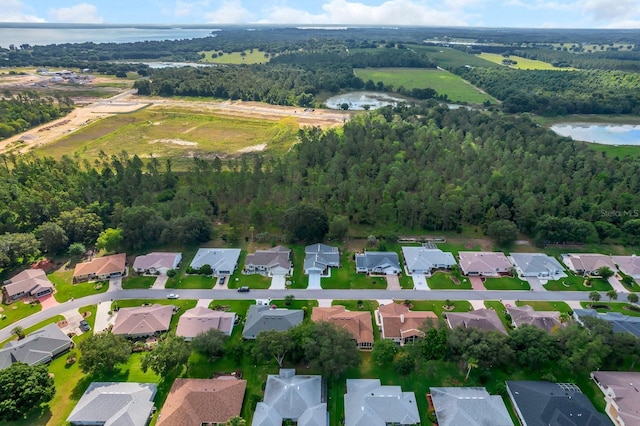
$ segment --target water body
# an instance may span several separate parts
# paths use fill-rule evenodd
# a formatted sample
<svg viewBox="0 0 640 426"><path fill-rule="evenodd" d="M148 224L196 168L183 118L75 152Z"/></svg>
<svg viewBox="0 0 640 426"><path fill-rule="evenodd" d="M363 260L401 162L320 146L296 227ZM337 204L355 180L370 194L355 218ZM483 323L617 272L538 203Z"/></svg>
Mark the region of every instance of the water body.
<svg viewBox="0 0 640 426"><path fill-rule="evenodd" d="M7 48L12 44L19 47L21 44L42 45L91 42L100 43L114 42L121 43L143 41L172 40L208 37L220 29L215 28L185 28L163 27L148 27L140 26L132 27L116 26L112 27L102 26L92 26L84 28L42 27L33 28L15 27L0 24L0 47Z"/></svg>
<svg viewBox="0 0 640 426"><path fill-rule="evenodd" d="M189 66L190 67L205 67L218 66L218 64L212 63L204 63L182 62L131 62L127 61L128 63L137 64L141 64L146 65L153 69L160 69L173 67L177 67L177 68Z"/></svg>
<svg viewBox="0 0 640 426"><path fill-rule="evenodd" d="M332 109L341 109L341 105L346 102L349 106L349 110L365 110L364 105L369 105L371 110L390 105L395 105L400 102L405 102L408 100L398 97L392 96L386 93L380 92L374 92L360 91L358 92L352 92L334 96L326 100L325 104Z"/></svg>
<svg viewBox="0 0 640 426"><path fill-rule="evenodd" d="M551 126L551 130L562 136L572 137L575 140L608 145L631 145L640 146L640 125L617 125L601 124L579 123L559 123Z"/></svg>

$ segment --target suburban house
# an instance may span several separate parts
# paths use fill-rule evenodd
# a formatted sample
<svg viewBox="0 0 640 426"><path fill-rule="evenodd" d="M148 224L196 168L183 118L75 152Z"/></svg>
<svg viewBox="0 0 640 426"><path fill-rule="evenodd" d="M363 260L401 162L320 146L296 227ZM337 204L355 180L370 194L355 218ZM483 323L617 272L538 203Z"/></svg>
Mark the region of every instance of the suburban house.
<svg viewBox="0 0 640 426"><path fill-rule="evenodd" d="M438 318L433 312L427 311L411 311L408 307L403 304L397 303L390 303L385 305L381 305L375 312L375 319L382 338L390 339L402 346L407 343L409 343L424 337L424 332L420 329L428 322L435 326L438 322Z"/></svg>
<svg viewBox="0 0 640 426"><path fill-rule="evenodd" d="M516 412L518 418L523 426L611 426L610 422L605 415L597 411L590 401L575 384L567 383L555 383L544 381L506 381L508 395Z"/></svg>
<svg viewBox="0 0 640 426"><path fill-rule="evenodd" d="M176 335L184 337L186 341L191 341L197 335L214 328L229 336L231 335L236 317L236 313L222 311L212 310L205 307L195 307L184 312L179 320L176 331Z"/></svg>
<svg viewBox="0 0 640 426"><path fill-rule="evenodd" d="M470 312L447 312L446 317L447 323L450 328L458 327L467 328L474 328L486 331L497 331L507 335L506 329L495 311L490 309L480 309Z"/></svg>
<svg viewBox="0 0 640 426"><path fill-rule="evenodd" d="M263 426L282 425L283 420L291 420L299 426L329 426L329 420L326 402L326 389L323 389L324 383L320 375L295 375L295 369L280 369L278 375L268 375L264 395L264 401L257 404L253 417L252 426Z"/></svg>
<svg viewBox="0 0 640 426"><path fill-rule="evenodd" d="M75 268L73 276L73 282L75 283L92 280L104 280L113 277L119 277L126 274L126 254L122 253L118 254L95 258L88 262L78 263Z"/></svg>
<svg viewBox="0 0 640 426"><path fill-rule="evenodd" d="M541 253L511 253L510 258L519 276L524 278L528 277L532 277L556 279L565 276L564 269L560 263L554 257Z"/></svg>
<svg viewBox="0 0 640 426"><path fill-rule="evenodd" d="M628 316L618 312L599 313L593 309L574 309L574 319L580 324L584 325L582 318L589 316L593 316L611 323L614 332L626 332L630 333L636 337L640 338L640 317L636 317Z"/></svg>
<svg viewBox="0 0 640 426"><path fill-rule="evenodd" d="M152 304L154 305L126 308L122 308L118 311L112 333L124 336L130 338L134 338L152 336L169 330L171 319L174 312L174 305L168 305Z"/></svg>
<svg viewBox="0 0 640 426"><path fill-rule="evenodd" d="M420 425L420 418L414 392L403 392L400 386L382 386L379 379L346 379L347 392L344 396L345 418L344 426L357 426L361 425L374 426L399 425Z"/></svg>
<svg viewBox="0 0 640 426"><path fill-rule="evenodd" d="M535 311L530 305L525 305L521 307L507 307L506 309L512 319L513 325L517 328L526 325L532 326L543 329L548 332L552 332L563 326L560 320L560 313L555 311Z"/></svg>
<svg viewBox="0 0 640 426"><path fill-rule="evenodd" d="M50 324L30 334L21 340L13 340L7 343L0 351L0 369L4 369L9 367L16 362L22 362L31 365L47 363L71 348L73 341L55 324Z"/></svg>
<svg viewBox="0 0 640 426"><path fill-rule="evenodd" d="M453 255L451 252L444 252L436 247L433 243L427 243L419 247L402 247L405 266L408 274L423 274L429 277L434 270L441 269L449 269L457 264Z"/></svg>
<svg viewBox="0 0 640 426"><path fill-rule="evenodd" d="M498 395L490 395L484 387L431 387L428 397L431 399L439 426L514 426L502 397Z"/></svg>
<svg viewBox="0 0 640 426"><path fill-rule="evenodd" d="M629 256L611 256L612 259L617 266L619 271L625 274L631 276L635 280L640 280L640 257L634 255Z"/></svg>
<svg viewBox="0 0 640 426"><path fill-rule="evenodd" d="M249 274L258 274L271 276L274 275L286 275L292 273L292 264L290 260L290 256L291 250L282 246L277 246L267 250L256 250L256 252L247 255L245 261L244 273Z"/></svg>
<svg viewBox="0 0 640 426"><path fill-rule="evenodd" d="M484 276L495 277L509 273L512 267L506 256L500 252L459 252L460 267L463 273L469 276Z"/></svg>
<svg viewBox="0 0 640 426"><path fill-rule="evenodd" d="M48 279L43 269L28 269L21 272L10 279L5 281L2 288L3 296L3 301L8 304L25 297L29 297L37 299L53 293L54 289L54 285Z"/></svg>
<svg viewBox="0 0 640 426"><path fill-rule="evenodd" d="M572 271L577 274L587 276L594 275L598 275L598 269L605 267L609 267L612 271L616 271L616 267L612 257L600 254L584 253L575 253L573 254L563 254L561 255L563 263Z"/></svg>
<svg viewBox="0 0 640 426"><path fill-rule="evenodd" d="M154 410L154 400L157 390L156 384L150 383L118 382L92 382L84 393L67 419L69 423L74 426L109 425L145 426L149 423Z"/></svg>
<svg viewBox="0 0 640 426"><path fill-rule="evenodd" d="M322 244L314 244L305 247L304 273L308 275L313 274L319 274L323 276L327 276L330 275L330 268L336 268L340 267L340 254L338 248Z"/></svg>
<svg viewBox="0 0 640 426"><path fill-rule="evenodd" d="M146 255L136 257L133 264L133 270L140 274L149 274L153 275L160 274L166 274L168 270L173 270L177 269L182 259L182 253L158 252L153 252Z"/></svg>
<svg viewBox="0 0 640 426"><path fill-rule="evenodd" d="M157 426L178 426L223 425L233 417L240 415L247 382L232 376L224 376L219 378L209 379L194 379L176 378L158 417Z"/></svg>
<svg viewBox="0 0 640 426"><path fill-rule="evenodd" d="M359 273L363 273L379 275L397 275L401 273L401 269L398 254L394 252L377 252L365 251L363 254L355 253L356 271Z"/></svg>
<svg viewBox="0 0 640 426"><path fill-rule="evenodd" d="M277 308L267 305L251 305L248 310L242 335L244 339L255 339L260 332L268 330L285 331L302 323L305 313L301 310L293 310Z"/></svg>
<svg viewBox="0 0 640 426"><path fill-rule="evenodd" d="M371 313L368 311L349 311L343 306L338 305L330 307L314 307L312 311L311 320L315 322L324 321L329 322L339 327L346 329L353 337L356 342L359 349L364 350L370 350L373 348L374 340Z"/></svg>
<svg viewBox="0 0 640 426"><path fill-rule="evenodd" d="M591 377L605 396L606 407L605 412L616 426L631 426L640 425L640 393L638 389L640 384L640 372L610 371L595 371L591 373Z"/></svg>
<svg viewBox="0 0 640 426"><path fill-rule="evenodd" d="M216 248L199 248L190 264L191 269L200 269L203 265L207 265L211 266L214 275L220 276L223 275L230 275L234 273L238 265L238 261L241 251L240 249Z"/></svg>

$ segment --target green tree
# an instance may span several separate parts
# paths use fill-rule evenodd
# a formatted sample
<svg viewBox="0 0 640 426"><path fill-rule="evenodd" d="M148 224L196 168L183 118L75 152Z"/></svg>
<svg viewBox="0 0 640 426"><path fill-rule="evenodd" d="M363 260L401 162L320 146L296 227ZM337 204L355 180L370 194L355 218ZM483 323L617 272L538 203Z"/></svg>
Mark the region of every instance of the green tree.
<svg viewBox="0 0 640 426"><path fill-rule="evenodd" d="M267 330L259 333L256 337L252 351L252 354L255 359L265 361L274 357L280 367L282 367L287 353L293 348L293 343L288 332L277 331L275 330Z"/></svg>
<svg viewBox="0 0 640 426"><path fill-rule="evenodd" d="M616 290L612 289L608 291L606 293L608 297L610 302L613 300L617 300L618 296L618 294Z"/></svg>
<svg viewBox="0 0 640 426"><path fill-rule="evenodd" d="M32 233L5 233L4 235L0 235L0 267L8 267L27 263L35 259L40 253L39 244L35 237Z"/></svg>
<svg viewBox="0 0 640 426"><path fill-rule="evenodd" d="M415 369L415 359L410 353L404 352L397 356L393 364L395 371L404 377L412 373Z"/></svg>
<svg viewBox="0 0 640 426"><path fill-rule="evenodd" d="M63 228L55 222L45 222L36 228L35 235L40 245L41 251L52 254L56 254L64 252L68 246L68 238Z"/></svg>
<svg viewBox="0 0 640 426"><path fill-rule="evenodd" d="M216 328L212 328L208 330L200 333L192 339L191 344L193 350L207 356L211 360L222 355L224 352L224 344L229 337Z"/></svg>
<svg viewBox="0 0 640 426"><path fill-rule="evenodd" d="M169 222L168 227L163 233L162 240L167 241L176 241L181 244L190 244L207 242L211 239L212 231L211 220L200 212L189 212L184 216L173 219Z"/></svg>
<svg viewBox="0 0 640 426"><path fill-rule="evenodd" d="M112 373L117 365L126 363L132 351L131 344L122 336L109 333L101 333L91 335L86 339L81 341L78 346L82 355L79 360L80 369L87 374L100 375Z"/></svg>
<svg viewBox="0 0 640 426"><path fill-rule="evenodd" d="M235 416L231 418L225 423L225 426L246 426L246 419L245 421L242 417L236 416Z"/></svg>
<svg viewBox="0 0 640 426"><path fill-rule="evenodd" d="M473 368L478 368L478 361L477 359L473 357L469 357L466 361L466 370L465 381L467 381L471 372Z"/></svg>
<svg viewBox="0 0 640 426"><path fill-rule="evenodd" d="M509 345L514 352L517 361L522 367L535 370L538 369L559 356L556 340L552 337L544 330L537 327L524 325L512 331L509 336Z"/></svg>
<svg viewBox="0 0 640 426"><path fill-rule="evenodd" d="M96 242L96 248L103 249L107 252L115 252L120 246L124 238L123 235L122 229L118 228L108 228L101 232Z"/></svg>
<svg viewBox="0 0 640 426"><path fill-rule="evenodd" d="M122 209L120 216L120 222L118 227L122 229L124 240L123 242L125 246L134 249L138 249L150 245L158 244L167 226L166 221L161 217L157 211L148 206L134 206Z"/></svg>
<svg viewBox="0 0 640 426"><path fill-rule="evenodd" d="M72 243L69 247L67 251L67 253L71 256L75 256L75 257L84 255L85 251L86 253L86 248L84 244L80 243Z"/></svg>
<svg viewBox="0 0 640 426"><path fill-rule="evenodd" d="M487 228L487 234L491 239L495 241L497 245L502 246L507 246L515 242L518 236L518 229L515 223L509 220L504 219L495 221L489 224Z"/></svg>
<svg viewBox="0 0 640 426"><path fill-rule="evenodd" d="M88 245L93 245L103 229L103 223L100 217L96 214L79 207L69 211L62 212L56 220L56 223L63 228L70 242L79 242Z"/></svg>
<svg viewBox="0 0 640 426"><path fill-rule="evenodd" d="M639 298L637 294L638 293L629 293L627 296L627 300L631 303L638 303Z"/></svg>
<svg viewBox="0 0 640 426"><path fill-rule="evenodd" d="M211 276L213 273L214 272L212 267L208 264L203 264L199 269L199 273L206 276Z"/></svg>
<svg viewBox="0 0 640 426"><path fill-rule="evenodd" d="M329 230L328 219L326 212L318 207L307 204L300 204L286 210L282 216L280 226L292 240L311 242L322 241Z"/></svg>
<svg viewBox="0 0 640 426"><path fill-rule="evenodd" d="M0 420L5 421L12 421L17 420L36 407L51 400L55 393L54 379L50 376L46 365L40 365L30 366L24 363L17 362L7 368L0 370L0 404Z"/></svg>
<svg viewBox="0 0 640 426"><path fill-rule="evenodd" d="M423 327L425 334L425 338L418 344L421 346L422 354L427 360L435 360L444 359L448 350L448 338L447 327L442 324L439 328L430 325Z"/></svg>
<svg viewBox="0 0 640 426"><path fill-rule="evenodd" d="M19 326L15 326L11 331L11 334L15 335L19 340L23 339L26 335L23 327Z"/></svg>
<svg viewBox="0 0 640 426"><path fill-rule="evenodd" d="M399 346L394 341L387 339L382 339L376 342L371 353L371 356L375 362L379 365L388 365L392 363L395 357L399 350Z"/></svg>
<svg viewBox="0 0 640 426"><path fill-rule="evenodd" d="M589 298L593 303L600 301L601 297L600 293L596 291L591 291L589 294Z"/></svg>
<svg viewBox="0 0 640 426"><path fill-rule="evenodd" d="M634 283L634 281L632 277L627 275L623 275L625 276L622 276L621 281L624 285L628 287L632 287Z"/></svg>
<svg viewBox="0 0 640 426"><path fill-rule="evenodd" d="M330 222L329 227L328 237L333 240L343 240L347 236L349 228L349 221L347 217L340 215L335 215Z"/></svg>
<svg viewBox="0 0 640 426"><path fill-rule="evenodd" d="M332 378L341 377L349 369L358 366L360 362L360 354L351 334L343 328L337 327L328 322L319 322L313 324L311 339L307 340L304 345L305 358L309 361L309 363L319 369Z"/></svg>
<svg viewBox="0 0 640 426"><path fill-rule="evenodd" d="M614 275L614 272L607 266L601 266L597 271L598 275L604 279L606 280Z"/></svg>
<svg viewBox="0 0 640 426"><path fill-rule="evenodd" d="M167 376L178 368L186 364L190 355L190 350L184 339L173 334L167 334L161 339L156 347L150 352L145 353L141 361L141 368L144 373L149 369L158 375L163 377Z"/></svg>
<svg viewBox="0 0 640 426"><path fill-rule="evenodd" d="M284 297L284 302L286 306L290 306L293 301L295 298L295 296L290 294Z"/></svg>

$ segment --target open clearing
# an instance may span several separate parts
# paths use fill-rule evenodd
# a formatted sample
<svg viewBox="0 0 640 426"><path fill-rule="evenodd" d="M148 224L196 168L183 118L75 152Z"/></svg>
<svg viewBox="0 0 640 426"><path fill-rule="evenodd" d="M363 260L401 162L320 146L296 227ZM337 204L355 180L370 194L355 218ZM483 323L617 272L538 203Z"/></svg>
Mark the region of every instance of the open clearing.
<svg viewBox="0 0 640 426"><path fill-rule="evenodd" d="M402 86L408 89L419 88L432 88L440 95L447 95L448 99L455 102L464 102L480 104L487 100L493 103L497 103L496 99L478 89L465 81L461 78L447 71L440 69L408 68L368 68L355 70L356 75L365 81L370 79L375 82L381 81L386 84L391 85L395 88Z"/></svg>
<svg viewBox="0 0 640 426"><path fill-rule="evenodd" d="M511 68L525 70L544 70L567 71L577 70L575 68L570 67L564 68L558 68L548 63L541 61L529 59L513 55L509 55L509 59L516 61L517 64L508 66ZM479 57L500 65L505 58L501 54L481 53Z"/></svg>
<svg viewBox="0 0 640 426"><path fill-rule="evenodd" d="M457 49L441 46L437 46L407 45L417 52L426 54L440 67L449 69L452 67L459 67L467 65L477 67L492 68L500 66L492 62L484 59L476 55L467 53Z"/></svg>
<svg viewBox="0 0 640 426"><path fill-rule="evenodd" d="M270 58L265 56L265 52L258 51L256 48L252 50L247 50L243 52L239 52L225 53L221 56L219 51L204 51L199 53L206 55L200 62L210 63L229 64L260 64L269 62ZM211 56L215 53L219 55L216 58Z"/></svg>

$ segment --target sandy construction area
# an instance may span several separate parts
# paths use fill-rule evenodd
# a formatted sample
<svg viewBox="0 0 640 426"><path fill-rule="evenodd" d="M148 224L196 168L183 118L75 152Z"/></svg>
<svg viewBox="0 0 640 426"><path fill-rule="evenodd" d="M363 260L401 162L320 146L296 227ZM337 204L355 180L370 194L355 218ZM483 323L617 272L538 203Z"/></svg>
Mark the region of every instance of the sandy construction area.
<svg viewBox="0 0 640 426"><path fill-rule="evenodd" d="M276 106L255 102L229 101L190 101L167 98L145 97L135 95L135 90L129 90L107 99L101 99L84 106L79 106L66 116L7 139L0 142L0 153L10 151L23 153L34 147L39 147L53 142L87 124L115 114L133 112L145 107L154 108L180 108L203 112L209 111L231 117L243 117L276 121L287 117L291 117L298 121L301 126L315 126L326 128L343 125L350 117L352 113L344 111L308 109L297 107ZM250 147L252 152L259 147Z"/></svg>

